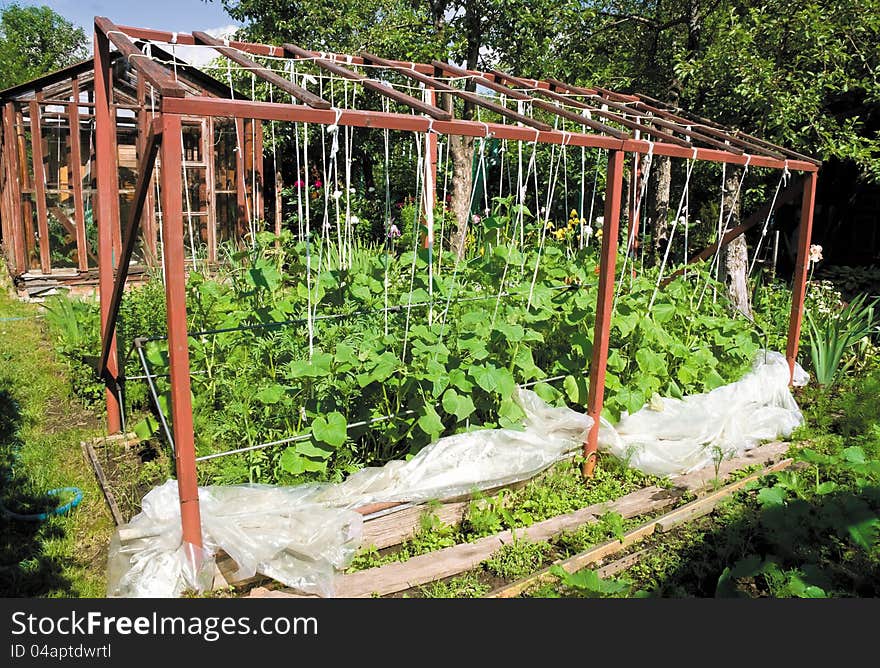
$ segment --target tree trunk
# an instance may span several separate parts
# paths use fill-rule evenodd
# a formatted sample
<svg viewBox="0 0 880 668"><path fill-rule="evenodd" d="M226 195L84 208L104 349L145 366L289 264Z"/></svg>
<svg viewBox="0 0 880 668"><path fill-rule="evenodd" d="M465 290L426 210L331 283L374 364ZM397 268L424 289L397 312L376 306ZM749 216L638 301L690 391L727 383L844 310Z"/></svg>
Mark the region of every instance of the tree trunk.
<svg viewBox="0 0 880 668"><path fill-rule="evenodd" d="M653 183L650 189L653 194L650 209L649 219L645 228L652 231L653 243L653 252L655 261L659 262L665 252L669 237L669 209L672 175L672 167L670 158L665 156L654 156L656 163L652 169L651 179Z"/></svg>
<svg viewBox="0 0 880 668"><path fill-rule="evenodd" d="M449 143L453 166L453 183L451 199L451 207L457 221L457 228L451 241L451 247L455 250L458 260L464 256L470 216L471 193L473 186L473 177L472 168L474 139L470 137L449 137ZM477 67L482 39L482 13L480 5L472 0L468 0L464 3L466 36L467 42L465 68L472 70ZM463 108L462 119L469 120L473 117L473 104L465 101ZM471 78L465 82L465 91L476 92L476 84ZM450 112L452 105L451 96L447 96Z"/></svg>
<svg viewBox="0 0 880 668"><path fill-rule="evenodd" d="M748 317L752 318L752 313L747 280L748 252L746 240L744 235L740 235L729 243L724 250L723 279L727 287L728 296L735 308ZM740 203L742 192L737 198L737 190L742 173L742 167L729 167L725 181L724 202L724 216L728 230L738 226L740 219Z"/></svg>
<svg viewBox="0 0 880 668"><path fill-rule="evenodd" d="M459 259L463 258L466 248L466 243L470 213L470 205L473 176L472 171L472 158L474 139L470 137L458 136L449 136L449 142L453 166L451 207L458 223L450 244Z"/></svg>

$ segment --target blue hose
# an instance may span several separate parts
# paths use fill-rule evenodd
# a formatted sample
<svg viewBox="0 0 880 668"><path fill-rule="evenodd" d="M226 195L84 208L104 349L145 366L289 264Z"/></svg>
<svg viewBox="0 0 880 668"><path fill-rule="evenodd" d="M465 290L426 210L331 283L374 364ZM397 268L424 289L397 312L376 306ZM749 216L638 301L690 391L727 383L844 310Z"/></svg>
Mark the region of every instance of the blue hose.
<svg viewBox="0 0 880 668"><path fill-rule="evenodd" d="M19 513L9 510L0 502L0 511L4 515L13 519L24 521L44 521L53 516L57 516L65 514L78 506L83 498L83 494L82 490L76 487L64 487L50 490L45 493L49 495L57 496L66 493L73 494L73 498L68 502L49 511L40 513L24 514Z"/></svg>

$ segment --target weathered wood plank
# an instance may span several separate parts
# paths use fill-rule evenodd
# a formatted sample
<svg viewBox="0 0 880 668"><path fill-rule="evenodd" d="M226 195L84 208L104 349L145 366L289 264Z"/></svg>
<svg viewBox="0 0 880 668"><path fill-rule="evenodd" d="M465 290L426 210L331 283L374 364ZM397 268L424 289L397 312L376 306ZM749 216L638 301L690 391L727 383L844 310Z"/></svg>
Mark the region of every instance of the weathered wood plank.
<svg viewBox="0 0 880 668"><path fill-rule="evenodd" d="M503 545L513 541L513 534L510 530L467 544L457 545L410 559L406 562L390 564L340 577L337 586L337 597L358 597L389 594L450 576L475 567L489 557ZM516 532L518 540L542 541L595 520L605 512L617 512L626 517L631 517L675 504L676 496L668 490L650 486L609 503L598 504L570 513L539 522ZM784 443L772 443L753 449L744 456L725 461L719 468L718 477L722 479L734 470L777 457L789 447ZM690 490L699 489L715 477L715 471L699 471L672 479L678 487Z"/></svg>
<svg viewBox="0 0 880 668"><path fill-rule="evenodd" d="M667 531L685 522L709 514L723 500L752 482L767 474L784 469L793 463L793 459L785 459L772 464L758 472L729 485L646 523L625 534L622 540L610 541L591 549L555 563L571 573L590 565L625 549L658 531ZM491 592L488 597L493 598L504 598L517 596L531 587L553 579L549 567ZM608 577L600 570L599 574L603 577Z"/></svg>

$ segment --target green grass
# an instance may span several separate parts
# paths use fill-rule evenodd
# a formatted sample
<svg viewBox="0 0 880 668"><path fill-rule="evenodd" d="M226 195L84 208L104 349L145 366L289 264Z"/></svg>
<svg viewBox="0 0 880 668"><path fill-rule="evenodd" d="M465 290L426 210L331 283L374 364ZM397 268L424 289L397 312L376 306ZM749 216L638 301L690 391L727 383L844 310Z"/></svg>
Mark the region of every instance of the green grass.
<svg viewBox="0 0 880 668"><path fill-rule="evenodd" d="M351 572L407 560L413 557L460 543L470 542L509 529L520 528L594 504L614 500L649 485L666 486L669 482L631 469L612 457L603 457L594 478L585 482L581 475L579 461L567 460L557 464L516 490L503 490L489 497L477 493L460 526L449 526L440 521L435 514L436 506L428 504L417 533L394 549L381 552L370 546L361 550L355 557L347 572ZM585 527L580 531L562 537L564 550L569 542L579 545L594 536L614 536L615 530L603 521L593 528ZM597 538L590 545L601 540Z"/></svg>
<svg viewBox="0 0 880 668"><path fill-rule="evenodd" d="M20 303L8 294L4 274L0 291L0 319L27 318L23 320L0 320L0 476L3 482L0 497L6 507L19 512L41 511L54 507L58 500L45 494L47 490L58 487L77 486L85 492L83 502L67 516L52 518L44 522L27 522L0 516L0 596L98 597L105 595L105 569L107 548L112 522L95 479L82 454L80 441L101 433L98 420L72 397L65 367L56 360L40 320L32 317L39 313L38 307Z"/></svg>

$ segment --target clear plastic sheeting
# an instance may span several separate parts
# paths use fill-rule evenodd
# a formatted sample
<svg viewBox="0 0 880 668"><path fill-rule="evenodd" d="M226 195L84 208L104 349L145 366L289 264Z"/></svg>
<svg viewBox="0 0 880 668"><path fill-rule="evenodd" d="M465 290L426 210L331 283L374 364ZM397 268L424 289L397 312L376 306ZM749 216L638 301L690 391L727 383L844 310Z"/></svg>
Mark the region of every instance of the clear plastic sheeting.
<svg viewBox="0 0 880 668"><path fill-rule="evenodd" d="M210 486L199 489L203 537L202 568L195 572L182 542L177 484L170 480L143 498L142 512L118 530L111 543L108 570L108 595L134 597L174 597L188 589L203 590L210 587L216 553L223 549L239 567L233 581L261 573L303 593L331 596L335 573L347 566L361 543L363 517L353 509L375 502L412 502L453 497L529 479L582 445L593 422L590 417L565 407L550 407L532 391L520 389L516 397L526 416L521 429L476 430L439 439L410 459L361 470L339 484L309 484L292 487L262 485ZM787 436L804 420L789 389L789 368L785 357L775 352L762 352L745 378L700 395L655 401L632 415L625 415L615 427L603 421L599 435L599 448L650 474L663 475L686 473L739 454L763 441ZM805 385L809 376L798 365L793 384Z"/></svg>
<svg viewBox="0 0 880 668"><path fill-rule="evenodd" d="M650 474L662 476L687 473L741 454L764 441L786 437L803 421L803 417L789 389L790 370L786 358L778 352L760 352L754 361L752 370L739 381L719 387L707 393L687 396L682 399L662 398L659 402L653 401L632 415L624 415L614 427L602 420L598 447L627 462L629 466ZM808 381L810 376L797 364L792 384L803 387Z"/></svg>
<svg viewBox="0 0 880 668"><path fill-rule="evenodd" d="M108 570L108 595L131 597L175 597L186 589L205 590L213 573L213 558L221 548L239 565L236 581L260 573L304 593L332 596L334 573L348 566L362 537L362 516L351 509L374 502L403 502L452 497L529 479L582 445L593 419L568 408L552 408L530 390L519 390L517 398L526 415L522 430L507 429L478 430L439 439L408 461L393 461L384 466L363 469L339 484L310 484L293 487L261 485L213 486L200 488L199 495L204 545L202 570L194 573L182 544L177 484L170 480L143 497L142 512L118 530L111 543Z"/></svg>
<svg viewBox="0 0 880 668"><path fill-rule="evenodd" d="M201 556L202 569L194 571L182 543L177 481L169 480L144 496L141 512L130 523L119 528L111 541L108 563L108 595L124 597L177 597L186 589L201 591L210 589L214 573L214 556L222 548L240 567L233 580L245 579L260 573L307 593L331 595L334 570L346 567L360 545L363 517L355 511L308 503L304 499L311 490L267 485L210 486L198 489L204 546Z"/></svg>

